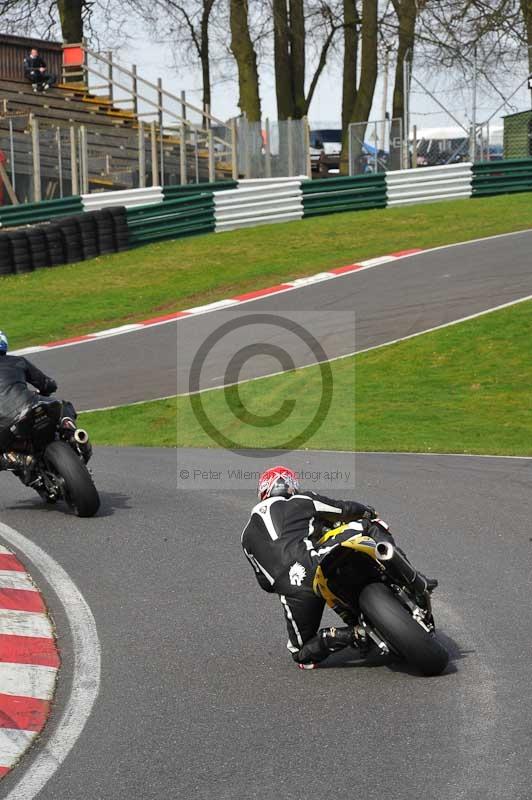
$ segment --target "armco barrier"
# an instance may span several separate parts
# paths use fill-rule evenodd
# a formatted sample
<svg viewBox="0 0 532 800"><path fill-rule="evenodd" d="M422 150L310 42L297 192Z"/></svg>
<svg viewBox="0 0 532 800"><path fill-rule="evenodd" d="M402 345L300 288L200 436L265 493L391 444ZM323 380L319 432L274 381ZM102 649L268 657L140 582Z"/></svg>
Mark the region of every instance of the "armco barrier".
<svg viewBox="0 0 532 800"><path fill-rule="evenodd" d="M0 207L0 227L15 227L21 225L35 224L48 221L55 218L83 212L83 206L81 197L77 196L70 196L72 197L34 203L30 203L4 207Z"/></svg>
<svg viewBox="0 0 532 800"><path fill-rule="evenodd" d="M382 208L386 207L386 177L384 173L379 173L350 177L343 177L312 180L306 180L302 182L304 217L308 217L361 209Z"/></svg>
<svg viewBox="0 0 532 800"><path fill-rule="evenodd" d="M532 158L521 158L501 161L477 163L473 165L473 178L472 185L473 197L491 196L493 195L532 191Z"/></svg>
<svg viewBox="0 0 532 800"><path fill-rule="evenodd" d="M104 192L82 195L83 208L87 211L91 211L119 205L127 208L159 203L163 201L163 191L161 186L156 186L137 189L124 190L109 192Z"/></svg>
<svg viewBox="0 0 532 800"><path fill-rule="evenodd" d="M163 192L164 200L171 200L206 192L212 192L223 191L237 188L238 182L234 180L223 180L218 182L195 184L164 186L162 190Z"/></svg>
<svg viewBox="0 0 532 800"><path fill-rule="evenodd" d="M454 199L471 196L472 164L468 162L457 164L433 167L418 168L386 173L387 195L387 205L390 206L430 202L447 199Z"/></svg>
<svg viewBox="0 0 532 800"><path fill-rule="evenodd" d="M165 239L176 238L215 231L213 192L205 192L153 205L127 209L127 218L131 245L137 245Z"/></svg>
<svg viewBox="0 0 532 800"><path fill-rule="evenodd" d="M240 186L236 189L214 194L216 232L224 231L273 223L301 219L303 214L301 182L299 177L281 182Z"/></svg>

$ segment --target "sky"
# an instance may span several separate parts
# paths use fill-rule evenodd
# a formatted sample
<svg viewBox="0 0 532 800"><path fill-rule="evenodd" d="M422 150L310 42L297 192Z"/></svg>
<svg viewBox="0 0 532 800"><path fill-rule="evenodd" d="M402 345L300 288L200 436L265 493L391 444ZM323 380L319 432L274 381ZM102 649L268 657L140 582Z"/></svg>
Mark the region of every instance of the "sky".
<svg viewBox="0 0 532 800"><path fill-rule="evenodd" d="M419 129L443 126L457 127L457 121L468 127L472 117L473 91L471 85L458 93L454 87L451 75L442 72L428 80L422 69L415 67L411 98L411 124L416 124ZM200 106L201 100L201 86L199 70L188 68L175 69L169 48L149 41L134 38L129 44L114 51L124 65L136 63L140 74L154 82L162 76L164 86L176 94L185 89L189 100ZM309 115L312 127L330 127L339 125L341 102L341 70L336 62L326 67L320 79ZM238 88L234 80L214 87L212 113L223 120L228 119L238 114ZM275 89L272 69L263 66L260 71L260 82L263 116L276 119ZM482 122L493 114L502 101L493 93L480 86L477 95L477 123ZM530 95L525 84L512 98L509 105L498 112L490 123L492 127L502 126L501 114L530 108ZM371 118L375 120L382 118L383 104L383 75L381 66ZM523 64L522 74L517 73L507 84L497 87L506 98L527 78L527 65ZM391 96L393 88L393 73L390 69L388 88L387 110L391 113ZM444 111L430 98L425 90L426 85L431 88L441 103L449 111Z"/></svg>

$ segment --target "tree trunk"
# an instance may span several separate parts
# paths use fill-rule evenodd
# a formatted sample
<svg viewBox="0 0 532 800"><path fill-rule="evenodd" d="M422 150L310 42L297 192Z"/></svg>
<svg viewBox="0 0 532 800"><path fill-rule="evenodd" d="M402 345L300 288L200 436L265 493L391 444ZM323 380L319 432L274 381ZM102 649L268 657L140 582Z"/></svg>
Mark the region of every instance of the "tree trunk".
<svg viewBox="0 0 532 800"><path fill-rule="evenodd" d="M345 137L348 126L357 96L358 39L358 32L357 25L359 21L357 9L357 0L343 0L344 44L343 69L342 114L342 136Z"/></svg>
<svg viewBox="0 0 532 800"><path fill-rule="evenodd" d="M415 0L394 0L394 6L398 19L398 45L393 96L392 113L391 139L400 139L401 123L394 120L404 119L405 97L405 91L410 88L404 86L404 69L405 61L411 67L413 60L413 55L418 7L423 5ZM391 169L398 169L400 165L400 150L396 148L391 156ZM403 130L402 135L408 142L409 131Z"/></svg>
<svg viewBox="0 0 532 800"><path fill-rule="evenodd" d="M200 55L202 74L202 94L203 110L207 107L211 110L211 89L210 66L209 33L209 19L212 6L212 2L208 2L203 4L203 12L201 20L200 43ZM205 127L208 127L208 120L205 118Z"/></svg>
<svg viewBox="0 0 532 800"><path fill-rule="evenodd" d="M289 0L290 18L290 52L293 105L294 103L293 118L301 119L306 114L307 108L305 93L305 66L306 56L305 23L303 0Z"/></svg>
<svg viewBox="0 0 532 800"><path fill-rule="evenodd" d="M261 111L256 53L251 39L248 22L248 0L230 0L231 49L237 63L239 82L239 107L250 122L259 122L261 118Z"/></svg>
<svg viewBox="0 0 532 800"><path fill-rule="evenodd" d="M274 46L274 61L278 120L284 120L294 116L295 112L292 90L292 67L290 55L287 0L273 0Z"/></svg>
<svg viewBox="0 0 532 800"><path fill-rule="evenodd" d="M361 68L359 85L349 122L354 123L365 123L368 119L372 107L377 77L378 64L377 59L378 21L377 15L378 9L378 0L363 0L362 8L361 59ZM346 135L343 139L341 162L340 168L343 175L348 173L348 144ZM362 153L362 144L364 140L365 128L361 124L357 138L361 142L358 148L355 141L352 154L356 162Z"/></svg>
<svg viewBox="0 0 532 800"><path fill-rule="evenodd" d="M528 47L528 64L529 74L532 74L532 0L520 0L520 5L524 23L527 47Z"/></svg>
<svg viewBox="0 0 532 800"><path fill-rule="evenodd" d="M81 43L83 38L83 23L82 14L85 4L84 0L57 0L57 4L61 25L63 41L66 43Z"/></svg>

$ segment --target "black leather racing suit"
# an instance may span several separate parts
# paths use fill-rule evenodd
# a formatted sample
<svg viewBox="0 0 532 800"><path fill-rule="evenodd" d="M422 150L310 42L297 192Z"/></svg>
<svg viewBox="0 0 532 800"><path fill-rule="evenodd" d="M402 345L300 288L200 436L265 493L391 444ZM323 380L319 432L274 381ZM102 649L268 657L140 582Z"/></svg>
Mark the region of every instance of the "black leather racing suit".
<svg viewBox="0 0 532 800"><path fill-rule="evenodd" d="M43 395L48 396L58 389L56 382L47 376L25 358L20 356L0 355L0 451L6 446L9 436L9 427L22 409L32 402L36 394L28 388L27 383L32 385Z"/></svg>
<svg viewBox="0 0 532 800"><path fill-rule="evenodd" d="M259 502L252 510L250 518L242 534L242 545L246 556L252 565L261 588L268 592L276 592L280 597L286 618L289 640L287 646L296 662L303 663L321 660L321 656L315 658L315 639L324 609L324 601L315 594L312 588L314 574L319 562L317 543L322 534L324 525L337 521L346 522L360 518L371 508L354 501L338 501L310 492L296 495L288 499L276 497Z"/></svg>

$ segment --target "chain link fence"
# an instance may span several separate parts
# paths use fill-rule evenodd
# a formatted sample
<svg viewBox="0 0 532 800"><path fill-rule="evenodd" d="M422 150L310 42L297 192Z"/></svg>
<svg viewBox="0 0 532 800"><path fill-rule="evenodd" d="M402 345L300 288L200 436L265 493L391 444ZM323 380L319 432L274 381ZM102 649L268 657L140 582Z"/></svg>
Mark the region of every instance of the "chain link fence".
<svg viewBox="0 0 532 800"><path fill-rule="evenodd" d="M245 178L266 178L287 177L308 174L310 166L308 140L308 124L306 119L271 122L267 119L263 122L250 122L244 117L237 119L237 139L238 173Z"/></svg>

